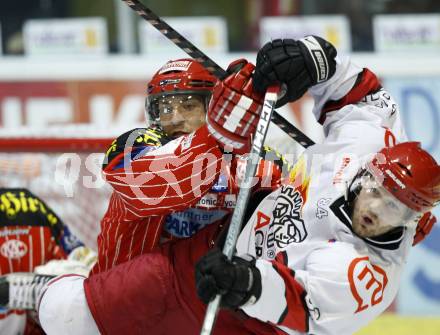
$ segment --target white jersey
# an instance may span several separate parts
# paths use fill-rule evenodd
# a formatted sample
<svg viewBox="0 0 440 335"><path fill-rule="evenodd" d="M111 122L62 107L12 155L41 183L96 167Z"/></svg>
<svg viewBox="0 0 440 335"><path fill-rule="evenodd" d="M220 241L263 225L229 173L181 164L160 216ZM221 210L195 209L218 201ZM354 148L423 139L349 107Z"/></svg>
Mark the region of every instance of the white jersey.
<svg viewBox="0 0 440 335"><path fill-rule="evenodd" d="M399 229L383 239L361 239L352 233L350 211L345 200L347 185L357 173L362 163L385 146L407 140L402 126L397 106L387 92L381 89L368 89L368 95L355 104L349 102L362 92L360 85L369 85L361 81L377 80L373 74L354 65L348 60L338 58L336 74L327 82L315 86L309 91L315 99L315 116L322 121L326 137L323 143L308 148L293 170L290 183L268 195L259 206L240 234L237 246L237 255L248 253L257 257L256 264L262 275L262 295L255 304L241 307L248 315L275 324L288 334L341 335L351 334L374 319L390 305L397 292L401 272L413 240L415 228Z"/></svg>

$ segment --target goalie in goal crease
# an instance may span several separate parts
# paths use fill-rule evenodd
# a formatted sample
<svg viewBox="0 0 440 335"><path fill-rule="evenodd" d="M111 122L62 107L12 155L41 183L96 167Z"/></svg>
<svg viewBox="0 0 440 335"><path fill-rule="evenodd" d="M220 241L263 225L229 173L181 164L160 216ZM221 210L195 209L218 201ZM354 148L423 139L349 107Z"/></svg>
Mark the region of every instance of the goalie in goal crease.
<svg viewBox="0 0 440 335"><path fill-rule="evenodd" d="M16 272L19 277L25 275L35 278L40 277L32 273L57 275L73 271L87 275L96 258L96 254L85 246L74 236L56 213L50 208L46 202L27 189L23 188L11 188L1 187L0 193L0 275L10 274L5 277L1 277L0 286L0 298L4 306L9 286L4 278L14 278ZM0 334L44 334L42 330L31 313L26 312L30 305L23 305L26 301L16 301L14 309L1 309L0 314Z"/></svg>
<svg viewBox="0 0 440 335"><path fill-rule="evenodd" d="M349 58L338 54L330 43L315 35L299 40L273 40L259 50L255 67L243 59L230 64L226 80L218 81L194 61L187 59L169 63L157 72L148 86L147 111L154 124L151 128L131 130L117 139L103 167L104 176L114 191L98 237L98 260L88 277L72 274L56 277L44 276L43 284L37 275L5 276L2 294L4 305L10 308L23 299L37 311L43 329L49 334L119 334L125 332L144 334L198 334L201 328L207 304L221 293L221 307L213 333L219 334L352 334L382 313L391 303L396 295L402 270L412 246L420 242L429 232L436 219L429 212L440 201L440 166L418 143L407 141L397 105L370 70L354 65ZM308 148L286 177L278 161L261 159L257 177L261 179L268 173L271 181L268 187L260 183L254 187L232 261L228 261L221 250L232 209L217 201L214 207L206 208L197 203L204 196L236 196L238 189L234 176L240 164L240 155L248 154L263 102L262 94L272 84L285 84L286 94L278 100L277 106L297 100L307 91L315 100L313 112L326 134L324 141ZM198 216L200 230L178 235L166 225L170 218L180 220L188 212L214 214L205 220ZM203 184L191 184L194 174L204 175ZM149 200L159 197L161 202L153 204Z"/></svg>

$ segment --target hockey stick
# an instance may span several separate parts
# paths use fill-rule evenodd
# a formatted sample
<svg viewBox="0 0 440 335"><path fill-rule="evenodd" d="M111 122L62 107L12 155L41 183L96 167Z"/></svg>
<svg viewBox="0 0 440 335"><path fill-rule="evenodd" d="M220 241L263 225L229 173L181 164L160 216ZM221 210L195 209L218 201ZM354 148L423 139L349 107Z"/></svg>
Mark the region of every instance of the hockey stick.
<svg viewBox="0 0 440 335"><path fill-rule="evenodd" d="M124 2L140 16L151 24L161 33L191 57L203 65L204 67L218 78L223 79L229 74L193 44L175 30L158 16L150 9L137 0L121 0ZM279 127L289 136L305 148L306 148L314 144L314 141L307 136L278 113L274 111L271 121Z"/></svg>
<svg viewBox="0 0 440 335"><path fill-rule="evenodd" d="M234 253L236 244L248 202L252 186L252 182L256 172L259 160L274 109L275 104L277 100L277 96L280 90L278 86L270 86L266 93L260 119L258 123L256 132L252 144L250 155L247 161L245 176L238 195L236 204L223 248L223 252L226 256L228 260L231 260ZM217 295L214 300L209 303L206 312L204 321L200 335L210 335L214 325L221 299L221 295Z"/></svg>

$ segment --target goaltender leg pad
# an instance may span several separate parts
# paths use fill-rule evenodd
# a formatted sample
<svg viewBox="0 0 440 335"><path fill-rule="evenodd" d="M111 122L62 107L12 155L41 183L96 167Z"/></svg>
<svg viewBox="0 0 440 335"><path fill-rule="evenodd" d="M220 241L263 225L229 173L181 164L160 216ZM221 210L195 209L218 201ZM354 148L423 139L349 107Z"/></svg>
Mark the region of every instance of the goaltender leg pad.
<svg viewBox="0 0 440 335"><path fill-rule="evenodd" d="M39 307L38 316L42 327L47 334L57 334L74 335L78 334L85 335L92 335L99 334L99 331L88 307L84 292L83 283L85 277L74 275L68 275L59 277L51 281L41 299Z"/></svg>

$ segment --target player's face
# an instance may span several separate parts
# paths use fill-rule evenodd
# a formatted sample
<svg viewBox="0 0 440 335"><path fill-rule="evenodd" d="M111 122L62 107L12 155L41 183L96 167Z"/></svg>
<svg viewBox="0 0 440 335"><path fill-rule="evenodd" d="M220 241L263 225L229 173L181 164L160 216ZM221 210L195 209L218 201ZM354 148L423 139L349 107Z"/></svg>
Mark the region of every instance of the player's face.
<svg viewBox="0 0 440 335"><path fill-rule="evenodd" d="M205 124L205 119L206 115L204 98L196 95L180 94L168 95L161 98L158 103L160 123L165 132L171 137L174 138L193 132Z"/></svg>
<svg viewBox="0 0 440 335"><path fill-rule="evenodd" d="M374 237L385 233L398 226L402 226L415 217L415 213L397 199L383 187L375 185L371 187L363 187L358 196L355 202L353 213L352 222L353 231L358 235L362 237Z"/></svg>

